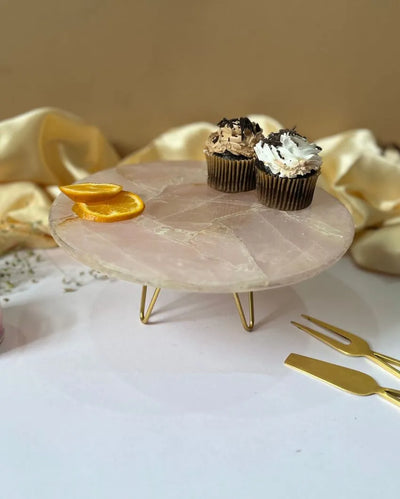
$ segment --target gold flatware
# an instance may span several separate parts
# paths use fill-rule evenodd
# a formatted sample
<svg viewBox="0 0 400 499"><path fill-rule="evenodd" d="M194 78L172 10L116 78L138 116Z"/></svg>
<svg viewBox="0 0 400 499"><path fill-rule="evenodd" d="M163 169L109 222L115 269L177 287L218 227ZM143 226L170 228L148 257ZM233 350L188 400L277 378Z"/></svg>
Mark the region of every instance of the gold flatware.
<svg viewBox="0 0 400 499"><path fill-rule="evenodd" d="M303 331L309 334L335 349L342 353L352 356L363 356L371 360L395 376L400 377L400 370L395 368L391 364L400 366L400 360L388 356L371 350L370 346L365 340L354 334L310 316L302 314L302 317L319 326L347 340L349 344L335 339L300 323L293 321L291 323Z"/></svg>
<svg viewBox="0 0 400 499"><path fill-rule="evenodd" d="M375 394L379 395L398 406L400 406L400 390L382 387L370 376L364 373L342 366L293 353L291 353L285 361L285 365L292 367L300 371L308 374L334 386L353 394L364 396Z"/></svg>

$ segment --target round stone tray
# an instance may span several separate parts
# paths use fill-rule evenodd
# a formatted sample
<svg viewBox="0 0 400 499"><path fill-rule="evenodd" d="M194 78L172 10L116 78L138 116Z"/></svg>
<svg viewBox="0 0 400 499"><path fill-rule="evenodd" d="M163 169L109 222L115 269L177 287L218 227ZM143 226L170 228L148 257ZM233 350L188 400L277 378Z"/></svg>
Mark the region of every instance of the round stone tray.
<svg viewBox="0 0 400 499"><path fill-rule="evenodd" d="M293 284L316 275L337 261L346 251L352 242L354 231L352 218L344 206L324 191L317 188L312 205L303 211L285 212L267 208L258 202L255 191L235 194L221 193L207 186L206 163L201 161L169 161L132 165L123 165L86 177L85 182L104 182L121 184L124 188L141 196L147 206L142 215L126 221L111 223L97 223L79 219L71 210L73 202L61 193L53 203L50 215L51 232L58 244L79 261L110 276L160 288L171 288L199 292L231 292L254 291Z"/></svg>

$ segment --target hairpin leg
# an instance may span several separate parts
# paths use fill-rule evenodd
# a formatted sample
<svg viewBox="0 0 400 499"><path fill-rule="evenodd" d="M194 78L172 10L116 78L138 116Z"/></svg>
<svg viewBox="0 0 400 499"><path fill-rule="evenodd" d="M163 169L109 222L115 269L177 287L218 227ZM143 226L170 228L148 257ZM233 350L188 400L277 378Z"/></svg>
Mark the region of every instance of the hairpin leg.
<svg viewBox="0 0 400 499"><path fill-rule="evenodd" d="M146 305L147 287L146 285L142 285L142 290L140 308L140 319L142 323L147 324L161 290L161 288L155 288L153 295L148 306L147 310L145 310ZM243 328L247 331L251 331L254 326L254 308L253 293L251 290L248 295L249 297L249 321L247 322L240 300L238 293L233 293L235 301L238 311Z"/></svg>
<svg viewBox="0 0 400 499"><path fill-rule="evenodd" d="M254 308L253 293L251 290L249 293L249 322L247 322L240 300L238 293L233 293L235 301L241 321L243 326L246 331L250 331L253 329L254 325Z"/></svg>
<svg viewBox="0 0 400 499"><path fill-rule="evenodd" d="M154 306L157 300L159 294L161 290L161 288L156 288L151 299L148 307L146 313L145 310L146 298L147 290L147 286L143 284L142 289L140 308L140 319L142 323L147 324L147 323L152 312Z"/></svg>

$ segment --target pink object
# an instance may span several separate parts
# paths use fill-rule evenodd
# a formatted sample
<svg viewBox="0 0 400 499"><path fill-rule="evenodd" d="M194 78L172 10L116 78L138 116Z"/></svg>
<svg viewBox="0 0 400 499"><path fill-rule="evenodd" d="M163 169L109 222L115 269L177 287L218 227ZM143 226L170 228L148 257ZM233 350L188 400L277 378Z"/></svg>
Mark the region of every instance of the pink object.
<svg viewBox="0 0 400 499"><path fill-rule="evenodd" d="M208 186L206 164L200 161L170 161L132 165L123 165L91 175L86 181L99 183L106 182L119 184L142 197L146 206L142 215L126 221L111 223L98 223L79 219L72 211L73 202L61 193L53 204L50 215L50 227L55 240L78 260L97 270L118 278L162 288L171 288L199 292L226 292L255 291L273 287L289 285L312 277L336 262L350 246L354 233L353 221L345 207L322 189L317 189L310 208L293 212L280 211L268 208L257 201L255 191L232 194L216 191Z"/></svg>

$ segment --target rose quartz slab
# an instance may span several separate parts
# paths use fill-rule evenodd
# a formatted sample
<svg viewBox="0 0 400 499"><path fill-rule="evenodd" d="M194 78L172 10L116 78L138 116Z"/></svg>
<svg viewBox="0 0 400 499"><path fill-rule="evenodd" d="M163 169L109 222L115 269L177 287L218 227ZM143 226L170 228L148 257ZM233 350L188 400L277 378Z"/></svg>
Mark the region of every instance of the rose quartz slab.
<svg viewBox="0 0 400 499"><path fill-rule="evenodd" d="M100 223L82 220L71 211L73 202L63 194L59 195L53 204L50 215L51 232L58 244L78 260L113 277L161 288L171 288L199 292L228 292L253 291L292 284L313 277L336 262L346 251L352 242L354 231L352 218L344 206L323 190L317 189L311 206L303 211L287 212L267 208L258 202L255 191L235 194L221 193L207 186L206 163L201 161L171 161L132 165L123 165L88 176L84 182L105 182L121 184L125 189L139 194L147 205L142 215L126 221L110 223Z"/></svg>

